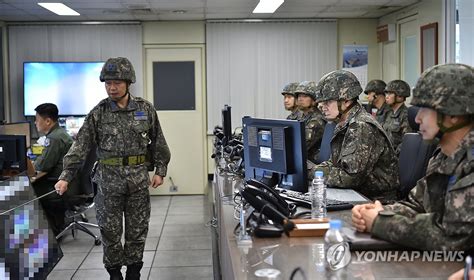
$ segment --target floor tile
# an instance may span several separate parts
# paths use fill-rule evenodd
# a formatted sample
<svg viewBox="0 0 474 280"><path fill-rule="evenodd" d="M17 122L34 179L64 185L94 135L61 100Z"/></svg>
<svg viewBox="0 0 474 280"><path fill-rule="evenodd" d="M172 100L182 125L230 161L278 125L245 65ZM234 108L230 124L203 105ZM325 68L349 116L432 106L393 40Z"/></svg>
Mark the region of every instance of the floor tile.
<svg viewBox="0 0 474 280"><path fill-rule="evenodd" d="M209 280L213 279L213 272L211 266L197 266L195 267L169 267L155 268L151 268L150 273L149 280L173 280L177 279L184 280Z"/></svg>
<svg viewBox="0 0 474 280"><path fill-rule="evenodd" d="M198 224L180 225L166 224L163 228L162 236L210 236L211 234L211 230L203 224Z"/></svg>
<svg viewBox="0 0 474 280"><path fill-rule="evenodd" d="M163 236L160 240L159 247L158 245L158 250L184 250L207 249L212 249L212 239L210 235L208 236Z"/></svg>
<svg viewBox="0 0 474 280"><path fill-rule="evenodd" d="M74 274L77 271L75 270L59 270L55 269L48 275L47 280L60 280L71 279Z"/></svg>
<svg viewBox="0 0 474 280"><path fill-rule="evenodd" d="M83 252L81 253L64 253L64 255L59 262L55 267L55 270L59 270L76 269L80 266L86 257L88 253Z"/></svg>
<svg viewBox="0 0 474 280"><path fill-rule="evenodd" d="M197 214L195 215L168 215L165 221L165 225L172 224L176 224L174 225L181 224L204 224L208 222L208 218L203 215L199 215Z"/></svg>
<svg viewBox="0 0 474 280"><path fill-rule="evenodd" d="M185 251L156 251L154 261L152 267L161 267L184 266L208 266L212 265L212 257L211 250L189 250Z"/></svg>

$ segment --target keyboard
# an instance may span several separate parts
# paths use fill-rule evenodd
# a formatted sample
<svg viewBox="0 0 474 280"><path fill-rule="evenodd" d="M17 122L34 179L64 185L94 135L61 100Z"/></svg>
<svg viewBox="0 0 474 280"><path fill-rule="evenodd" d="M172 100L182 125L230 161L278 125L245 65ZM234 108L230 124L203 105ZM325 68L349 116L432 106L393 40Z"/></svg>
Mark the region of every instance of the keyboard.
<svg viewBox="0 0 474 280"><path fill-rule="evenodd" d="M278 188L278 190L281 197L294 203L299 206L311 209L311 199L309 193L303 193L295 191L283 189ZM334 211L347 210L352 209L353 205L352 203L348 202L331 199L327 199L326 207L327 211Z"/></svg>

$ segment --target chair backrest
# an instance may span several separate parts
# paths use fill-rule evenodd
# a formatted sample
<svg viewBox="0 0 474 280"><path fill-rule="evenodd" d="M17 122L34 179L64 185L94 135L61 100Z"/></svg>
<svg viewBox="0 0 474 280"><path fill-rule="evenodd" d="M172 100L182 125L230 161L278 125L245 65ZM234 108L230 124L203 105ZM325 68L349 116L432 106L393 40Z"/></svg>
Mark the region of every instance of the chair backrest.
<svg viewBox="0 0 474 280"><path fill-rule="evenodd" d="M428 163L437 145L437 140L429 143L423 141L422 136L418 133L406 133L403 138L400 151L399 160L400 197L400 199L405 199L412 188L415 187L417 181L425 175Z"/></svg>
<svg viewBox="0 0 474 280"><path fill-rule="evenodd" d="M416 123L415 120L417 114L420 108L421 107L413 106L409 106L408 109L407 114L408 112L408 121L412 131L417 132L419 131L419 124Z"/></svg>
<svg viewBox="0 0 474 280"><path fill-rule="evenodd" d="M334 134L335 126L336 128L336 123L334 122L327 122L325 126L321 143L319 155L317 161L316 159L316 164L329 160L331 153L331 141Z"/></svg>
<svg viewBox="0 0 474 280"><path fill-rule="evenodd" d="M93 185L91 181L91 173L97 158L96 149L95 144L91 149L89 153L83 163L81 167L78 171L74 179L72 180L70 189L71 191L68 190L70 198L70 204L75 204L80 203L81 199L77 199L71 198L78 196L82 197L87 196L91 197L95 196L96 190Z"/></svg>

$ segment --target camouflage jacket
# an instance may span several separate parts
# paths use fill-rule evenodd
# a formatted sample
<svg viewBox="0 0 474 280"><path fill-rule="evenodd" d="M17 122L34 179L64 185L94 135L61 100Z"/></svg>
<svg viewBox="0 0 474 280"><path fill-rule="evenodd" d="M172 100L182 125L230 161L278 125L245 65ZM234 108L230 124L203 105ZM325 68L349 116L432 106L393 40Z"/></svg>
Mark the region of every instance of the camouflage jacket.
<svg viewBox="0 0 474 280"><path fill-rule="evenodd" d="M45 143L45 147L41 155L34 161L34 166L37 171L47 172L49 177L59 177L63 169L63 156L67 153L73 142L71 137L62 127L57 124L51 128L51 129L46 135Z"/></svg>
<svg viewBox="0 0 474 280"><path fill-rule="evenodd" d="M466 250L474 247L474 130L466 135L459 149L451 156L447 156L441 153L439 149L435 152L435 156L430 160L425 177L418 181L416 186L411 192L406 202L398 202L392 205L385 205L385 210L375 219L372 230L372 235L392 242L418 249L425 250Z"/></svg>
<svg viewBox="0 0 474 280"><path fill-rule="evenodd" d="M408 109L403 103L402 106L395 112L392 110L389 111L391 112L387 115L386 120L383 124L383 127L391 139L392 143L397 155L399 154L403 137L405 133L411 132L411 129L409 125L408 118Z"/></svg>
<svg viewBox="0 0 474 280"><path fill-rule="evenodd" d="M333 137L331 141L331 158L327 161L313 167L308 177L312 178L315 170L323 170L328 186L343 188L351 188L363 194L371 199L378 199L384 201L396 199L399 185L398 162L389 139L378 122L374 120L372 116L365 111L361 105L358 103L349 110L347 119L336 126Z"/></svg>
<svg viewBox="0 0 474 280"><path fill-rule="evenodd" d="M325 126L326 125L326 121L323 116L319 109L315 108L313 110L307 113L301 113L300 112L301 116L300 120L304 121L305 125L305 134L307 153L307 159L313 162L318 158L320 148Z"/></svg>
<svg viewBox="0 0 474 280"><path fill-rule="evenodd" d="M381 108L377 110L375 117L376 120L383 126L391 110L390 106L385 103L384 103Z"/></svg>
<svg viewBox="0 0 474 280"><path fill-rule="evenodd" d="M301 114L302 114L300 110L294 110L296 111L292 111L286 118L288 120L299 120L301 118Z"/></svg>
<svg viewBox="0 0 474 280"><path fill-rule="evenodd" d="M59 178L70 182L86 157L90 149L96 144L97 146L97 155L99 159L149 154L156 168L155 174L162 176L166 176L167 170L167 166L170 160L170 151L163 135L156 111L152 104L141 98L130 95L129 103L126 108L120 109L113 101L108 98L103 100L91 110L86 117L83 125L77 134L77 138L64 158L64 170ZM145 169L136 167L137 176L142 176L138 170L144 170ZM130 167L130 172L135 168Z"/></svg>

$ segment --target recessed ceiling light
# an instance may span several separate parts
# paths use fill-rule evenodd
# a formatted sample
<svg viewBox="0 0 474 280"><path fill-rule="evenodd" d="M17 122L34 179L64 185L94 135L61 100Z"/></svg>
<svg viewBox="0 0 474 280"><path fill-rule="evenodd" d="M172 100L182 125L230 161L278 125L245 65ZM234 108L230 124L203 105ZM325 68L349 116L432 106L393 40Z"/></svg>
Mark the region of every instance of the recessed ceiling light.
<svg viewBox="0 0 474 280"><path fill-rule="evenodd" d="M74 10L67 6L62 3L46 3L42 2L37 4L48 10L58 15L65 16L79 16L80 14Z"/></svg>
<svg viewBox="0 0 474 280"><path fill-rule="evenodd" d="M184 14L188 11L184 10L173 10L172 13L177 14Z"/></svg>
<svg viewBox="0 0 474 280"><path fill-rule="evenodd" d="M276 9L278 9L280 5L285 1L283 0L260 0L258 4L253 11L253 13L274 13Z"/></svg>

